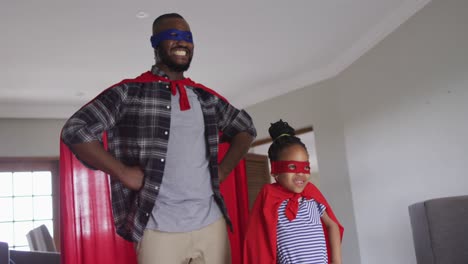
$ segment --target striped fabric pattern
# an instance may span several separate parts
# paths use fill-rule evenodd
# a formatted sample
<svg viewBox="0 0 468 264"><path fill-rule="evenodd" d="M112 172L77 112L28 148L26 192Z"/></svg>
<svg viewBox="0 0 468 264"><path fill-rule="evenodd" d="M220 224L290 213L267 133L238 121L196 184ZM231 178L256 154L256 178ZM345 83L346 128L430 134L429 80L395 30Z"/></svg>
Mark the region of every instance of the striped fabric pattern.
<svg viewBox="0 0 468 264"><path fill-rule="evenodd" d="M323 229L320 219L326 209L324 205L318 203L312 199L310 200L302 199L299 204L298 214L294 220L290 221L286 218L285 210L288 200L284 201L281 205L278 210L277 239L277 262L281 264L328 264L326 244Z"/></svg>

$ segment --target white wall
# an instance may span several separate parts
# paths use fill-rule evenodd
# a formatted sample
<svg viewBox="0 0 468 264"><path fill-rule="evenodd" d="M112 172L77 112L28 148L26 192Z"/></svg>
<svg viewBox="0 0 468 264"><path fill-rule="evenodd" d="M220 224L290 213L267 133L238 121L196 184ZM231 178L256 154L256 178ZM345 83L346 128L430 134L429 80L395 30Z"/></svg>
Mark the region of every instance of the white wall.
<svg viewBox="0 0 468 264"><path fill-rule="evenodd" d="M436 197L468 194L468 119L468 0L435 0L429 4L381 43L344 72L330 82L331 86L338 87L340 96L340 110L344 121L345 147L351 181L362 263L416 263L407 206L413 203Z"/></svg>
<svg viewBox="0 0 468 264"><path fill-rule="evenodd" d="M65 122L65 120L46 119L0 119L0 157L59 157L59 138L61 129Z"/></svg>
<svg viewBox="0 0 468 264"><path fill-rule="evenodd" d="M252 115L261 134L266 134L268 122L283 118L301 128L303 124L312 125L316 131L317 151L321 186L345 227L345 238L343 244L344 263L387 264L402 263L407 264L416 263L407 207L411 204L430 198L468 194L468 119L468 0L434 0L418 13L356 62L335 78L256 105L247 109Z"/></svg>

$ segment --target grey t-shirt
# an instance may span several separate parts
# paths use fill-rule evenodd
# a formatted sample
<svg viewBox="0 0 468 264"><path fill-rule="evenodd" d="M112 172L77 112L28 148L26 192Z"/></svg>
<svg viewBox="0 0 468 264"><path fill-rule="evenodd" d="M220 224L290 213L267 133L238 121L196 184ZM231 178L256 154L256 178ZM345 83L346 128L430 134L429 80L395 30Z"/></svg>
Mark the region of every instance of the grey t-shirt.
<svg viewBox="0 0 468 264"><path fill-rule="evenodd" d="M164 175L158 196L150 218L146 228L167 232L187 232L200 229L218 220L222 214L214 199L209 170L209 166L206 147L205 131L202 110L196 94L190 88L186 88L191 108L185 111L180 111L179 100L179 91L171 100L171 122Z"/></svg>

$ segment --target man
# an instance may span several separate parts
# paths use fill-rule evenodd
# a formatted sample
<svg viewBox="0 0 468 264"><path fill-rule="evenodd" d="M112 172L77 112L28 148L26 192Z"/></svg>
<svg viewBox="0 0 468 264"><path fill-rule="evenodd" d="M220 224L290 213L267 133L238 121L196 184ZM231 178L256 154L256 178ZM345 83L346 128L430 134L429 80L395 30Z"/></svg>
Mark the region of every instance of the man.
<svg viewBox="0 0 468 264"><path fill-rule="evenodd" d="M132 80L126 80L106 90L78 111L67 121L62 132L62 139L82 162L89 166L103 171L111 175L114 220L118 234L128 240L138 243L137 251L139 263L202 263L211 264L230 263L230 251L225 222L230 223L224 203L219 191L219 182L223 180L244 156L256 134L251 118L245 111L236 109L215 92L184 77L184 73L189 67L193 55L194 45L189 25L180 15L172 13L160 16L154 21L151 41L155 52L156 63L151 70ZM230 147L222 161L218 164L218 142L219 132L223 133L220 139L230 141ZM101 146L100 139L104 130L108 137L108 152Z"/></svg>

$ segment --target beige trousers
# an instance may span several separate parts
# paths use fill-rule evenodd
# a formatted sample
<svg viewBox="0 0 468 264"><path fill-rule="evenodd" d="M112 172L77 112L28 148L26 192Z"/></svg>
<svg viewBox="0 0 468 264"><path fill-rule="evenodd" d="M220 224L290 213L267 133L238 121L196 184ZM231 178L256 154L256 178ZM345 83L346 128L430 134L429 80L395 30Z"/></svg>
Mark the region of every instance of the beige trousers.
<svg viewBox="0 0 468 264"><path fill-rule="evenodd" d="M137 247L138 263L141 264L231 264L230 247L225 220L221 218L214 223L199 230L189 232L179 233L162 232L155 230L145 230L143 237Z"/></svg>

